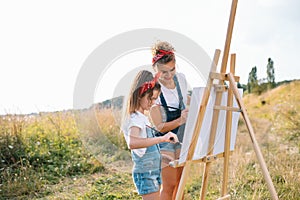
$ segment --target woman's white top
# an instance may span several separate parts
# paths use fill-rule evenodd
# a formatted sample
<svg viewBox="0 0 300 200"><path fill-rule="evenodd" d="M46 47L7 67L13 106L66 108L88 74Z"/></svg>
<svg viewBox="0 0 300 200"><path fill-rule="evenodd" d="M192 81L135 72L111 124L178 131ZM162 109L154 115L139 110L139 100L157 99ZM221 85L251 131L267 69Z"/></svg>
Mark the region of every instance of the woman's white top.
<svg viewBox="0 0 300 200"><path fill-rule="evenodd" d="M162 84L160 82L161 88L161 92L162 92L168 106L179 108L179 98L176 86L174 89L169 89ZM186 79L184 74L180 73L176 73L180 87L183 98L183 102L186 106L187 103L188 87ZM159 97L156 101L156 103L161 105L161 99ZM169 108L169 110L173 110L171 109Z"/></svg>

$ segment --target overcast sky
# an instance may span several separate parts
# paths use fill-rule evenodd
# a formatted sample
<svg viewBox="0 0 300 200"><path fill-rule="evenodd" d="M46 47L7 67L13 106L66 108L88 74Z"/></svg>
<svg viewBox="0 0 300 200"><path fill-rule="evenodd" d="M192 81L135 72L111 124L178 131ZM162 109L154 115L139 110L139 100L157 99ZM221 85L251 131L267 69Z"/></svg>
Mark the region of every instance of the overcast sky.
<svg viewBox="0 0 300 200"><path fill-rule="evenodd" d="M1 96L0 105L0 113L27 113L41 111L52 111L72 108L74 87L78 73L87 57L100 45L114 36L134 29L151 28L159 28L174 31L184 35L196 42L212 57L215 49L219 49L223 51L225 40L231 4L231 0L218 0L162 1L154 0L150 1L132 0L91 1L57 0L45 1L37 0L17 1L12 0L8 1L0 1L0 92ZM257 66L259 79L266 77L266 66L269 56L274 62L276 81L295 79L300 79L300 63L297 59L300 54L300 43L299 39L300 31L300 1L294 0L239 0L237 10L231 46L231 52L237 54L236 67L236 74L240 76L242 83L246 83L252 67ZM94 101L102 99L100 97Z"/></svg>

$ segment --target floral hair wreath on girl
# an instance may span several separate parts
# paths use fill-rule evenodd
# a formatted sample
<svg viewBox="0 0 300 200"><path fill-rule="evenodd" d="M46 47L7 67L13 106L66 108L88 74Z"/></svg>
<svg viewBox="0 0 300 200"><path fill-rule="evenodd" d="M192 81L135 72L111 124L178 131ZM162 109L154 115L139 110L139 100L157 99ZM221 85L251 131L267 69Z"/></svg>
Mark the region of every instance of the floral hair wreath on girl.
<svg viewBox="0 0 300 200"><path fill-rule="evenodd" d="M146 82L140 87L139 94L140 95L144 94L144 93L150 89L153 89L158 80L159 76L160 78L161 73L157 73L153 79L153 80Z"/></svg>
<svg viewBox="0 0 300 200"><path fill-rule="evenodd" d="M153 65L164 56L166 55L173 54L175 53L172 51L167 51L160 49L158 51L159 53L155 55L152 59L152 63Z"/></svg>

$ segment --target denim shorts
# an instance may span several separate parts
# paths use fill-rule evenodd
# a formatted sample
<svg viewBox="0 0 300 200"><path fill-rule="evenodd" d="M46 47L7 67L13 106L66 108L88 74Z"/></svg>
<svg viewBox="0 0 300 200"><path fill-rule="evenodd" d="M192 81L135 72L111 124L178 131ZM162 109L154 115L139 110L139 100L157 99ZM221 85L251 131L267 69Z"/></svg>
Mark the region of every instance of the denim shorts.
<svg viewBox="0 0 300 200"><path fill-rule="evenodd" d="M161 170L154 170L156 171L152 171L141 173L134 173L132 174L135 186L137 190L139 195L143 195L148 194L159 191L160 190L161 180Z"/></svg>
<svg viewBox="0 0 300 200"><path fill-rule="evenodd" d="M176 144L165 142L163 143L161 143L159 144L160 150L175 152L176 150L181 148L181 144L179 143L174 143Z"/></svg>

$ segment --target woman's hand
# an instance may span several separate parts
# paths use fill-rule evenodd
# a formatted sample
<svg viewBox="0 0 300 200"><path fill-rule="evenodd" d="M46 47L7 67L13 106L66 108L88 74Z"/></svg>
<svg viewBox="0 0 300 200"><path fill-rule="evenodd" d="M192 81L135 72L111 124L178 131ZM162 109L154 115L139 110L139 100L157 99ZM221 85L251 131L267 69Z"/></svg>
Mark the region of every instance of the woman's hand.
<svg viewBox="0 0 300 200"><path fill-rule="evenodd" d="M187 119L188 113L188 109L185 109L181 111L181 115L180 118L177 119L180 120L179 123L180 125L185 124Z"/></svg>

